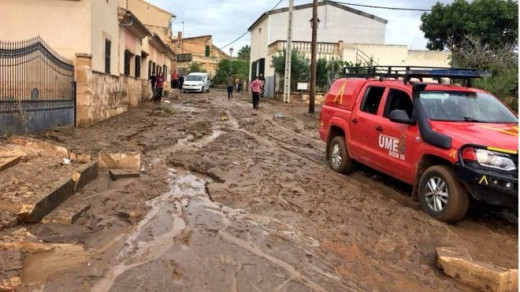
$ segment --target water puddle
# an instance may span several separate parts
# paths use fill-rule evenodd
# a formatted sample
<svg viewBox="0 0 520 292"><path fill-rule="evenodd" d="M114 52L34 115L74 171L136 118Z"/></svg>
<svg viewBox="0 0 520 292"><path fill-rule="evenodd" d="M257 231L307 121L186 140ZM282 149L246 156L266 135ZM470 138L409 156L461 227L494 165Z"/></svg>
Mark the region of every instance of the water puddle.
<svg viewBox="0 0 520 292"><path fill-rule="evenodd" d="M263 250L255 243L273 232L274 227L283 224L276 219L248 214L243 210L230 208L212 201L206 191L206 181L186 171L170 169L171 185L170 191L147 202L151 209L136 227L134 231L123 240L117 256L117 263L106 273L104 278L93 286L92 292L124 291L116 288L120 274L127 273L126 277L135 278L133 274L141 276L143 269L138 267L152 265L156 261L173 256L186 273L199 276L199 281L210 281L202 273L200 265L195 265L184 253L197 255L204 254L205 261L211 262L213 258L220 258L225 254L233 254L238 266L256 264L268 269L261 278L268 279L281 270L285 273L284 280L278 284L277 291L283 291L295 283L317 291L328 291L313 278L302 274L301 267L282 260L283 256L276 256ZM297 246L297 250L311 250L319 246L318 242L284 225L283 230L274 230L276 232L284 233ZM196 247L185 246L181 248L175 238L187 230L213 240L210 244L206 240L198 241ZM307 267L320 275L332 275L333 271L325 271L317 266ZM215 139L222 133L214 132L207 140ZM217 279L224 283L234 279ZM196 285L197 283L185 283L185 285ZM207 250L215 250L208 255ZM330 280L333 276L326 276ZM237 230L241 235L236 235Z"/></svg>
<svg viewBox="0 0 520 292"><path fill-rule="evenodd" d="M218 129L214 129L210 136L209 135L205 136L198 140L194 141L195 137L191 134L188 134L185 138L181 139L178 140L176 144L172 147L172 152L174 152L182 149L191 148L195 148L199 149L203 147L217 139L219 137L226 132Z"/></svg>

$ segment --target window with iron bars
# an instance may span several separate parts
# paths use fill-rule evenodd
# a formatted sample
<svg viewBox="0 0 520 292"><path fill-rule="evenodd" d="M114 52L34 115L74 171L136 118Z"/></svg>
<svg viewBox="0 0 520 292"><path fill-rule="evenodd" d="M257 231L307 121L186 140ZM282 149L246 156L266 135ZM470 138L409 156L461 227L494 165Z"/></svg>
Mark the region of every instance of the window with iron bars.
<svg viewBox="0 0 520 292"><path fill-rule="evenodd" d="M136 56L135 59L135 76L136 78L140 78L141 76L141 56Z"/></svg>
<svg viewBox="0 0 520 292"><path fill-rule="evenodd" d="M132 55L129 50L125 50L124 55L124 75L126 76L130 76L130 67Z"/></svg>
<svg viewBox="0 0 520 292"><path fill-rule="evenodd" d="M105 73L111 74L111 41L107 39L105 41Z"/></svg>

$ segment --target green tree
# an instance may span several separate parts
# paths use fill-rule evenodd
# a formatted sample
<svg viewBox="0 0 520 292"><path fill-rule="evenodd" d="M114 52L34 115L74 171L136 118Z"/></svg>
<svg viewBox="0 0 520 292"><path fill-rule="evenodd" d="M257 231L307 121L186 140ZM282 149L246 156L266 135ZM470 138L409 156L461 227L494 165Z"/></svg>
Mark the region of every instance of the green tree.
<svg viewBox="0 0 520 292"><path fill-rule="evenodd" d="M248 45L244 45L238 52L238 59L243 60L249 62L250 60L250 46Z"/></svg>
<svg viewBox="0 0 520 292"><path fill-rule="evenodd" d="M436 3L432 8L431 12L425 13L421 16L422 23L420 27L428 41L427 46L430 50L439 50L450 49L460 46L467 36L477 37L482 43L488 44L492 48L500 47L504 44L509 45L513 45L517 44L518 36L518 2L511 0L475 0L471 2L464 0L456 0L450 4Z"/></svg>
<svg viewBox="0 0 520 292"><path fill-rule="evenodd" d="M296 90L298 82L308 82L310 77L310 62L303 54L299 53L294 49L292 53L291 64L291 90ZM283 77L285 70L285 64L286 54L285 50L277 55L273 56L272 63L275 68L276 73Z"/></svg>
<svg viewBox="0 0 520 292"><path fill-rule="evenodd" d="M235 59L235 60L224 59L219 62L216 74L214 78L215 84L223 84L227 82L227 79L230 73L230 61L231 63L231 73L233 77L237 77L243 80L247 80L249 76L249 65L248 61Z"/></svg>
<svg viewBox="0 0 520 292"><path fill-rule="evenodd" d="M192 62L188 70L189 72L187 73L196 72L206 72L201 66L201 64L197 62Z"/></svg>
<svg viewBox="0 0 520 292"><path fill-rule="evenodd" d="M486 90L501 98L507 103L517 112L518 88L518 56L516 46L512 45L492 49L489 44L484 43L476 38L469 37L459 45L459 47L452 50L452 60L451 64L453 67L470 68L479 68L490 72L492 76L479 79L473 81L473 86Z"/></svg>

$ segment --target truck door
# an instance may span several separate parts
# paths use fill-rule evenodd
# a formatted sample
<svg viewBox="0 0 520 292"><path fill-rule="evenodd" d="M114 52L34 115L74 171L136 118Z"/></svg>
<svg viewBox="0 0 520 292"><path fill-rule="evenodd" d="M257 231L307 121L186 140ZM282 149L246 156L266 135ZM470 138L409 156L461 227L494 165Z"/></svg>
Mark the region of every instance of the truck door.
<svg viewBox="0 0 520 292"><path fill-rule="evenodd" d="M390 111L397 109L406 111L411 118L413 105L409 94L399 89L391 88L387 92L384 103L383 118L379 121L378 125L381 129L378 134L378 152L377 150L378 159L381 163L382 171L392 176L412 184L415 177L413 150L418 143L415 138L419 136L418 126L392 122L389 118Z"/></svg>
<svg viewBox="0 0 520 292"><path fill-rule="evenodd" d="M357 100L351 116L350 127L351 134L350 137L350 150L354 158L359 161L377 169L381 169L380 162L378 158L378 140L379 129L381 124L383 107L381 102L386 88L384 86L368 84L366 87L363 98Z"/></svg>

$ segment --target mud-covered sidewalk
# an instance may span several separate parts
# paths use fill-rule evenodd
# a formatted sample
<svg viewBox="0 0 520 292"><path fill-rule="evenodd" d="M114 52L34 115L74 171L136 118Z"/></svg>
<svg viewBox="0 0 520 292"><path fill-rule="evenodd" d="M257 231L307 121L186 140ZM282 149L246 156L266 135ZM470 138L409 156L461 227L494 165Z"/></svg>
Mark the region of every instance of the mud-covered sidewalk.
<svg viewBox="0 0 520 292"><path fill-rule="evenodd" d="M6 246L22 253L5 253L13 257L11 273L18 272L21 278L20 291L474 291L469 287L445 275L435 266L436 247L466 247L476 260L516 270L518 240L516 214L480 206L474 207L466 219L455 225L444 224L427 216L409 199L410 187L360 165L350 176L339 175L328 169L324 153L325 145L317 137L318 114L308 115L306 105L288 104L262 99L259 111L253 110L246 95L238 95L238 99L228 100L222 90L206 94L177 94L159 106L147 104L87 129L58 129L42 134L39 138L95 156L101 151L121 152L136 151L143 155L140 177L112 181L106 170L100 171L98 177L59 206L54 212L85 205L78 219L70 224L45 221L0 231L0 241L14 243Z"/></svg>

